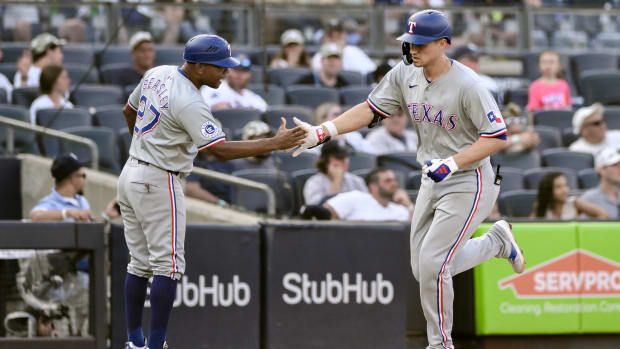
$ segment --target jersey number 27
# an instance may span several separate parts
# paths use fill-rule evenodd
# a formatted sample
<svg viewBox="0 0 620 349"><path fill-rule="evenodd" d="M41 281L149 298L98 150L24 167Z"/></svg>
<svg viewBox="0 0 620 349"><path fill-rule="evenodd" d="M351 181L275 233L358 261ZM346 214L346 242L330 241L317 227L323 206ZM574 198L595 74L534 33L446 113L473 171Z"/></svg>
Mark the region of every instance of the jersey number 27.
<svg viewBox="0 0 620 349"><path fill-rule="evenodd" d="M153 105L148 103L148 98L143 94L140 99L138 108L137 115L138 120L143 120L146 109L155 117L145 125L140 128L134 125L134 134L138 135L143 135L148 133L152 131L156 127L159 122L161 113ZM149 106L147 109L147 103ZM142 124L142 122L139 123Z"/></svg>

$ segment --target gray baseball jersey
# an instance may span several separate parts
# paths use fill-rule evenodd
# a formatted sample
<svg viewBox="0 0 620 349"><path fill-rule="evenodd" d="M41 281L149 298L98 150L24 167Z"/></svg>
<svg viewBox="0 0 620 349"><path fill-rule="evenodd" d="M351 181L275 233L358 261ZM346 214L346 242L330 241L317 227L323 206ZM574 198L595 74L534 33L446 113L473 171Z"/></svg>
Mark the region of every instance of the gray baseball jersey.
<svg viewBox="0 0 620 349"><path fill-rule="evenodd" d="M193 161L198 151L225 141L225 135L220 127L213 117L209 108L205 103L199 91L178 66L158 66L146 72L141 82L134 90L128 100L128 105L138 112L132 142L129 153L133 157L169 171L187 173L191 172Z"/></svg>
<svg viewBox="0 0 620 349"><path fill-rule="evenodd" d="M424 75L422 68L404 65L402 61L390 70L368 97L367 103L374 111L385 117L389 117L398 108L406 110L415 127L418 137L417 160L422 164L427 160L448 158L470 146L481 137L505 137L506 129L497 104L476 73L457 61L453 61L451 69L437 80L429 82ZM488 163L490 159L486 158L461 170L471 170Z"/></svg>

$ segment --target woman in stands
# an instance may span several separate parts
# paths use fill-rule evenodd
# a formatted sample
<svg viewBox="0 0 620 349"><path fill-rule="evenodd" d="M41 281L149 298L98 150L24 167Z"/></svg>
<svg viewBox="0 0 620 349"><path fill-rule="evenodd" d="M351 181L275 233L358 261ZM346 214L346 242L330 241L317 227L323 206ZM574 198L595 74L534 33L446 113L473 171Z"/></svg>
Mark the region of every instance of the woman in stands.
<svg viewBox="0 0 620 349"><path fill-rule="evenodd" d="M48 65L41 70L39 90L41 95L34 100L30 107L31 123L36 125L36 112L41 109L60 108L73 108L73 104L65 98L69 90L71 81L69 76L67 70L60 66L56 65Z"/></svg>
<svg viewBox="0 0 620 349"><path fill-rule="evenodd" d="M575 196L569 196L570 189L565 175L559 172L552 172L545 175L541 180L539 184L538 195L533 207L533 211L530 217L560 220L571 220L582 218L584 213L587 217L605 219L609 216L605 210L598 206L583 200Z"/></svg>
<svg viewBox="0 0 620 349"><path fill-rule="evenodd" d="M566 81L562 79L562 69L560 56L557 52L550 50L544 50L539 57L539 68L541 73L541 77L533 82L530 86L528 96L528 104L527 108L529 112L544 109L570 109L572 106L570 87Z"/></svg>
<svg viewBox="0 0 620 349"><path fill-rule="evenodd" d="M271 61L270 66L272 68L282 68L295 67L310 68L310 59L305 49L304 42L304 38L302 32L296 29L288 29L281 36L281 44L282 48L279 54Z"/></svg>

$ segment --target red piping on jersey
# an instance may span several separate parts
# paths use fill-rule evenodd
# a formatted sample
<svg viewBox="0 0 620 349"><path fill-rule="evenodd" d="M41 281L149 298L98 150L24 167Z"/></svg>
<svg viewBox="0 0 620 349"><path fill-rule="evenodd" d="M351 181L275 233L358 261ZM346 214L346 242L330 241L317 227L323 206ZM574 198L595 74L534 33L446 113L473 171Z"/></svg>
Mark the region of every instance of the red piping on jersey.
<svg viewBox="0 0 620 349"><path fill-rule="evenodd" d="M220 138L199 148L198 150L201 151L206 149L217 144L227 141L225 137L221 137L223 138Z"/></svg>
<svg viewBox="0 0 620 349"><path fill-rule="evenodd" d="M392 116L380 110L380 108L375 105L374 104L370 99L367 99L366 101L370 108L377 113L384 117L389 118Z"/></svg>
<svg viewBox="0 0 620 349"><path fill-rule="evenodd" d="M172 174L168 173L168 182L169 190L171 205L171 211L172 223L171 227L172 239L171 243L172 253L171 257L172 259L172 271L169 276L174 279L174 273L178 272L177 271L176 258L176 246L177 224L176 199L174 191L174 178Z"/></svg>
<svg viewBox="0 0 620 349"><path fill-rule="evenodd" d="M501 130L496 132L497 133L485 134L481 134L480 137L485 138L493 138L501 136L507 134L507 130L505 129Z"/></svg>
<svg viewBox="0 0 620 349"><path fill-rule="evenodd" d="M137 109L131 105L131 102L130 104L129 99L126 104L133 110L137 112Z"/></svg>

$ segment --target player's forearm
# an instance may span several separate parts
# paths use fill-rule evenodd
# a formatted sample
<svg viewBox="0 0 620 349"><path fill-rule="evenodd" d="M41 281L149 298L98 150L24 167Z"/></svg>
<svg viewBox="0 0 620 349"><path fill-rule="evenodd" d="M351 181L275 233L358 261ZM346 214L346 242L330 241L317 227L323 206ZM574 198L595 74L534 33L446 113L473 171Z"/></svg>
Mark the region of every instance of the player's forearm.
<svg viewBox="0 0 620 349"><path fill-rule="evenodd" d="M30 213L30 219L33 221L58 221L64 219L63 215L61 210L37 210Z"/></svg>
<svg viewBox="0 0 620 349"><path fill-rule="evenodd" d="M483 159L504 148L506 141L498 138L481 138L464 151L452 156L459 168L463 168Z"/></svg>
<svg viewBox="0 0 620 349"><path fill-rule="evenodd" d="M131 108L127 103L123 109L123 113L125 117L128 126L129 134L132 135L134 131L135 122L136 120L137 112Z"/></svg>
<svg viewBox="0 0 620 349"><path fill-rule="evenodd" d="M374 115L368 104L364 102L355 106L342 114L338 117L332 121L336 127L339 134L342 134L354 131L364 127L368 126L373 119Z"/></svg>
<svg viewBox="0 0 620 349"><path fill-rule="evenodd" d="M273 151L279 149L277 145L273 140L273 138L268 138L264 139L243 141L228 141L220 143L208 149L220 161L225 161L239 158L250 157Z"/></svg>

